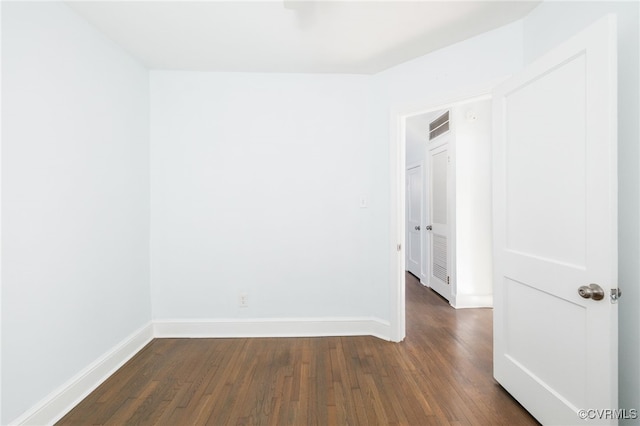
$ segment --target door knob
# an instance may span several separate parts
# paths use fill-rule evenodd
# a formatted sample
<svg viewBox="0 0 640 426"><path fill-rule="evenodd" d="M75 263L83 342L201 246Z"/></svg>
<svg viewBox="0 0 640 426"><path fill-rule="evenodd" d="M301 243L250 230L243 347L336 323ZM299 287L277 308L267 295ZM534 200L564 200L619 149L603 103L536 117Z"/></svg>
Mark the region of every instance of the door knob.
<svg viewBox="0 0 640 426"><path fill-rule="evenodd" d="M580 296L586 299L601 300L603 299L605 294L603 289L597 284L592 283L587 286L583 286L579 287L578 292Z"/></svg>
<svg viewBox="0 0 640 426"><path fill-rule="evenodd" d="M426 225L426 230L432 230L432 225L428 225L427 227Z"/></svg>
<svg viewBox="0 0 640 426"><path fill-rule="evenodd" d="M422 228L419 226L415 226L414 229L418 231Z"/></svg>

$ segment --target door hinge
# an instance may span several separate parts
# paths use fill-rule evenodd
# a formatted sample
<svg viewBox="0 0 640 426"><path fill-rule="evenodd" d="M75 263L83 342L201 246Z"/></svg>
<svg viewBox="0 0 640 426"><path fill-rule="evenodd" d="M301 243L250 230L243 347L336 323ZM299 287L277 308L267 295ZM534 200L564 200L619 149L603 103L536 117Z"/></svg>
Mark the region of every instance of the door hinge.
<svg viewBox="0 0 640 426"><path fill-rule="evenodd" d="M610 299L612 304L616 304L617 302L620 298L622 294L621 290L618 288L614 288L610 290Z"/></svg>
<svg viewBox="0 0 640 426"><path fill-rule="evenodd" d="M450 283L450 276L447 276L447 285L451 284Z"/></svg>
<svg viewBox="0 0 640 426"><path fill-rule="evenodd" d="M402 247L401 244L397 244L397 250L398 252L401 251Z"/></svg>

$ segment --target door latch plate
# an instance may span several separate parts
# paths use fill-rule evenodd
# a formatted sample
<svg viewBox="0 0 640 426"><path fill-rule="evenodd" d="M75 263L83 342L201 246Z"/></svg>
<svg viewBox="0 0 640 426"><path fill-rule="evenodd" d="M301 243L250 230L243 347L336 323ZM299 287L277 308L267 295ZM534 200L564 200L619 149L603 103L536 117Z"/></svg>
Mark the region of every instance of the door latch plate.
<svg viewBox="0 0 640 426"><path fill-rule="evenodd" d="M616 304L622 294L621 290L618 288L614 288L610 290L610 299L612 304Z"/></svg>

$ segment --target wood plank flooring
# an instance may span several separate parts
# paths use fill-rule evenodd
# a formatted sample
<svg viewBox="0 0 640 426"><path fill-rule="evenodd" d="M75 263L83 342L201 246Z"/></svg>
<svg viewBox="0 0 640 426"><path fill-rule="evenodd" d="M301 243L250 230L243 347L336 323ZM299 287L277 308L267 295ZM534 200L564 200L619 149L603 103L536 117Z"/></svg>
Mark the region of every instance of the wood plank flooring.
<svg viewBox="0 0 640 426"><path fill-rule="evenodd" d="M492 311L487 309L454 310L441 298L407 274L407 337L403 343L393 343L370 337L215 339L155 339L151 343L56 424L61 425L376 425L533 425L538 423L492 379Z"/></svg>

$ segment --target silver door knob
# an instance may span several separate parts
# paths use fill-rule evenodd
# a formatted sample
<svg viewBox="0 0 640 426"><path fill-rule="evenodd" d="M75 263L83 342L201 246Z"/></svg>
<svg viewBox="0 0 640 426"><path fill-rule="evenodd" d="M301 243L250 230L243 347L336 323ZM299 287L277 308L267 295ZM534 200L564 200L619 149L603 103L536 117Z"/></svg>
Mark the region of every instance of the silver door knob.
<svg viewBox="0 0 640 426"><path fill-rule="evenodd" d="M429 226L426 226L426 230L432 230L432 226L431 225L427 225Z"/></svg>
<svg viewBox="0 0 640 426"><path fill-rule="evenodd" d="M415 226L414 229L418 231L421 229L420 226Z"/></svg>
<svg viewBox="0 0 640 426"><path fill-rule="evenodd" d="M579 287L578 292L580 296L586 299L601 300L603 299L605 294L603 289L597 284L592 283L587 286L583 286Z"/></svg>

